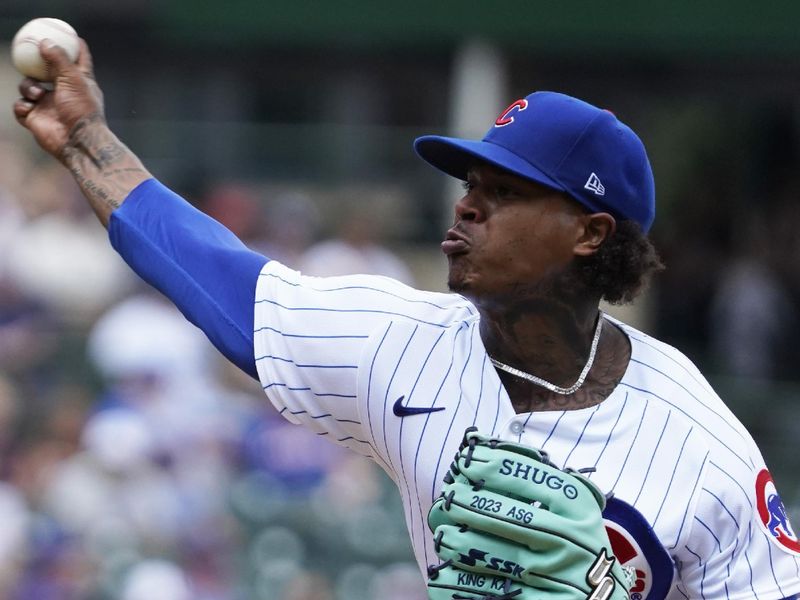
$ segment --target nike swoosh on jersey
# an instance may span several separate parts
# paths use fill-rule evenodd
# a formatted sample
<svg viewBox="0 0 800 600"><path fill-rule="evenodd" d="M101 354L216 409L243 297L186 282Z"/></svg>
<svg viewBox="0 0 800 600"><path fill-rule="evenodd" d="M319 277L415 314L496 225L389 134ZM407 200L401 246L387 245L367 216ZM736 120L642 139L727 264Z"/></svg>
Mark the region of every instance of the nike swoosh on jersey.
<svg viewBox="0 0 800 600"><path fill-rule="evenodd" d="M393 412L396 417L404 417L413 415L430 413L444 410L444 407L412 407L401 404L405 397L401 396L393 403Z"/></svg>

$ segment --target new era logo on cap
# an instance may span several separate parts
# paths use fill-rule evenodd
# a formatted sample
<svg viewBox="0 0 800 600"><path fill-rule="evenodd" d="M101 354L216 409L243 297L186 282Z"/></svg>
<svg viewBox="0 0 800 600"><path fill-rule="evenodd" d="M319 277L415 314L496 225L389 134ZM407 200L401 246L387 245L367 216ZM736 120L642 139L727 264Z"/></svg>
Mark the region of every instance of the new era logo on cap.
<svg viewBox="0 0 800 600"><path fill-rule="evenodd" d="M605 188L602 183L598 177L595 173L592 172L584 186L584 188L591 191L599 196L605 196Z"/></svg>

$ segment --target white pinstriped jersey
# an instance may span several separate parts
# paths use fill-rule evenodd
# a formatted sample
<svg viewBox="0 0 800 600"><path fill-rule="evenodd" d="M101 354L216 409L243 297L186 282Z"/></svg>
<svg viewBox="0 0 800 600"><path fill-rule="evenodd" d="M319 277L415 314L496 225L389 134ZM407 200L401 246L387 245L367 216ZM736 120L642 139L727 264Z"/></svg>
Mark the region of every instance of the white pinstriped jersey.
<svg viewBox="0 0 800 600"><path fill-rule="evenodd" d="M688 359L673 348L618 322L631 341L632 357L622 381L603 403L586 409L516 414L479 337L477 309L461 296L418 291L387 278L361 275L329 278L307 278L273 261L266 264L259 279L255 308L255 355L262 386L275 407L288 419L376 461L396 483L402 496L408 530L420 569L437 562L425 517L467 427L546 450L555 464L577 468L595 466L592 478L601 489L639 510L671 557L676 571L667 598L773 599L800 593L800 550L789 524L762 520L769 484L762 457L748 433ZM398 417L392 408L400 397L404 406L444 410ZM760 472L761 494L756 490Z"/></svg>

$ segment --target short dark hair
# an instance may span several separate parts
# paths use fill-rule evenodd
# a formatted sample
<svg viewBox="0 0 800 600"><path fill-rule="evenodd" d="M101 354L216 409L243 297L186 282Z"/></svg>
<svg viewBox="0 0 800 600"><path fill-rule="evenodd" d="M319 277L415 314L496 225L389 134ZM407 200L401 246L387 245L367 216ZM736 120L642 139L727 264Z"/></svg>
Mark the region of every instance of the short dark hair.
<svg viewBox="0 0 800 600"><path fill-rule="evenodd" d="M624 304L632 302L646 286L651 275L665 268L655 248L638 223L629 220L617 221L616 230L600 247L593 255L577 257L574 264L575 269L574 278L586 293L600 295L602 299L611 304Z"/></svg>

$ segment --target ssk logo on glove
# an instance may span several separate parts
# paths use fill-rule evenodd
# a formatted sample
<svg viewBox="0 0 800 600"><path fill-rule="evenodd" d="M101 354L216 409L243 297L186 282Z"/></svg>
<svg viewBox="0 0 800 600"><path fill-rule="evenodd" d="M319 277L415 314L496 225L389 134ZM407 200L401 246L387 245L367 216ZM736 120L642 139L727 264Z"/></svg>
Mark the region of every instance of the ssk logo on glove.
<svg viewBox="0 0 800 600"><path fill-rule="evenodd" d="M459 560L462 564L470 567L480 563L486 568L502 573L508 574L515 577L521 577L523 569L520 565L512 561L489 555L489 553L478 549L473 548L468 550L467 554L460 553Z"/></svg>

